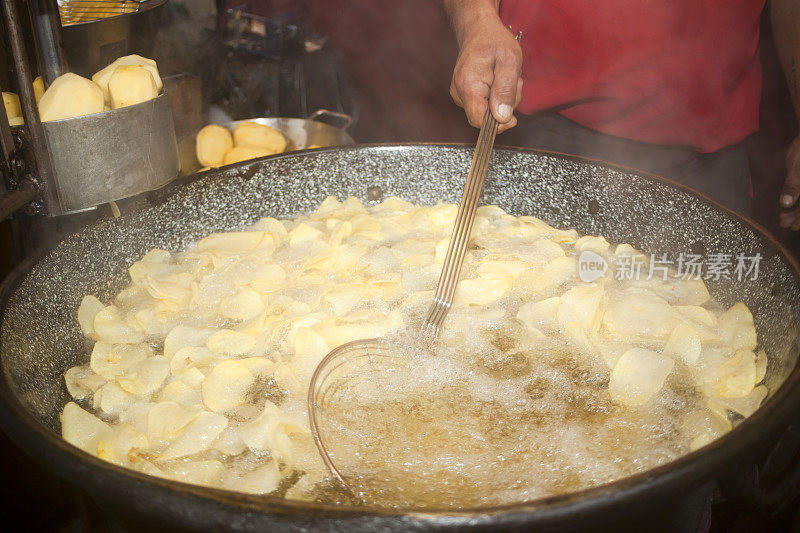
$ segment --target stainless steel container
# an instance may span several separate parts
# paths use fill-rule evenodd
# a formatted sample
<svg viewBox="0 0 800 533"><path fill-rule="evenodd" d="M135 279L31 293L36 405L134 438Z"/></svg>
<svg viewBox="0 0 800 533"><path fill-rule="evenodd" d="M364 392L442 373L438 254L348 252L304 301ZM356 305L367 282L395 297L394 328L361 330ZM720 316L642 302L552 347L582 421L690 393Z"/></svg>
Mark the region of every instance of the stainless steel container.
<svg viewBox="0 0 800 533"><path fill-rule="evenodd" d="M280 132L286 137L288 142L286 151L300 150L310 148L346 145L354 145L354 140L346 131L354 120L348 115L321 109L309 115L308 119L278 117L247 119L224 124L219 124L233 131L237 125L243 122L254 122L268 126ZM342 121L341 126L334 126L319 120L330 117Z"/></svg>
<svg viewBox="0 0 800 533"><path fill-rule="evenodd" d="M64 214L82 210L161 187L177 176L179 167L174 125L168 96L164 92L155 99L131 106L86 116L42 123L52 156L55 187L60 209L52 214Z"/></svg>
<svg viewBox="0 0 800 533"><path fill-rule="evenodd" d="M314 148L352 145L355 141L346 131L353 122L353 118L346 114L320 109L313 113L307 118L267 117L248 119L224 123L215 123L233 131L237 125L244 122L253 122L265 125L282 133L287 138L287 146L285 152ZM196 155L193 150L190 156L183 156L189 160L181 160L182 171L186 174L195 172L203 166L196 160ZM321 120L332 119L340 122L340 126L334 126Z"/></svg>

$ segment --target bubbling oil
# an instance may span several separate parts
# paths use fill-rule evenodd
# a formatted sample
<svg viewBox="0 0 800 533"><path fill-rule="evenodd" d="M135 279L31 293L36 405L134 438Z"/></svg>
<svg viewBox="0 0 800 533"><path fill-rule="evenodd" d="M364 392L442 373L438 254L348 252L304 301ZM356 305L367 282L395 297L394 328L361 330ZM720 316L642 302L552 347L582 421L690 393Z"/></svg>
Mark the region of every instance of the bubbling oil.
<svg viewBox="0 0 800 533"><path fill-rule="evenodd" d="M432 344L415 330L394 334L388 343L399 358L377 368L367 365L337 390L322 414L321 432L332 459L357 497L366 504L400 508L461 508L507 504L585 489L651 469L687 453L689 445L681 430L681 417L698 404L698 398L686 394L679 377L670 381L655 401L642 408L624 408L612 402L606 392L610 373L602 362L570 351L565 341L556 338L523 347L513 331L500 327L477 334L486 342L463 345L445 342Z"/></svg>

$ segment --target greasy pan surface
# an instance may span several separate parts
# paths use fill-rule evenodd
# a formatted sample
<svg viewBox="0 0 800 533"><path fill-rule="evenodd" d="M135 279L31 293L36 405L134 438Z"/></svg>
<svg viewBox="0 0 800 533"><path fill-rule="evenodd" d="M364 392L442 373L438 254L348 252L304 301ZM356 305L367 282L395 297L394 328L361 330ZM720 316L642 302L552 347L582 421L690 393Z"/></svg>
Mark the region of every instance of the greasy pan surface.
<svg viewBox="0 0 800 533"><path fill-rule="evenodd" d="M758 281L708 282L711 293L726 306L744 300L755 316L760 344L771 356L766 381L772 394L761 409L724 437L700 450L660 468L601 487L524 504L475 510L416 513L330 506L247 495L186 485L122 469L77 450L60 439L58 413L68 398L62 377L65 370L88 359L87 342L80 333L75 312L82 297L90 292L106 302L127 283L127 267L154 246L176 251L210 232L239 228L264 216L287 217L312 209L329 195L358 197L367 204L379 186L384 196L395 195L421 203L458 202L472 154L468 146L380 145L325 149L274 156L209 173L156 195L155 205L121 218L102 221L72 236L45 255L29 260L7 279L2 288L3 311L0 344L4 379L0 380L0 423L25 449L63 475L110 500L122 501L136 510L180 524L208 529L257 530L268 526L274 530L406 530L456 527L551 525L647 500L669 498L708 482L766 447L799 409L800 391L797 363L800 308L800 280L796 263L765 231L690 190L655 177L577 157L520 149L497 149L492 157L482 202L496 204L515 215L534 215L553 225L605 237L611 242L627 242L644 251L676 258L679 253L763 255Z"/></svg>

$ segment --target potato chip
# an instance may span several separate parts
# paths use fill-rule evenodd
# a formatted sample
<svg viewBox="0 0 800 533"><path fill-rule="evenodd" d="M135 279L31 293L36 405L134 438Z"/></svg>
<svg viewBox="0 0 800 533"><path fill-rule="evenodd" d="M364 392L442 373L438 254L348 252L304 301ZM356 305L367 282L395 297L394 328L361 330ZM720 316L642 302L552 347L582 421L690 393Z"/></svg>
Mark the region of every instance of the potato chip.
<svg viewBox="0 0 800 533"><path fill-rule="evenodd" d="M64 408L60 416L63 438L68 442L86 452L96 455L97 451L97 445L101 440L110 438L113 432L110 426L91 414L85 411L73 402L68 402Z"/></svg>
<svg viewBox="0 0 800 533"><path fill-rule="evenodd" d="M245 395L255 380L255 377L246 365L239 361L233 360L223 360L216 365L202 384L202 390L203 402L208 409L215 412L223 412L228 411L242 404L245 400Z"/></svg>
<svg viewBox="0 0 800 533"><path fill-rule="evenodd" d="M95 297L91 295L87 295L82 300L78 310L78 321L83 334L93 339L97 339L94 327L94 320L97 314L105 308L106 306Z"/></svg>
<svg viewBox="0 0 800 533"><path fill-rule="evenodd" d="M749 394L753 389L757 381L757 375L756 360L754 354L748 350L740 350L720 366L717 372L717 380L712 384L711 393L715 396L726 398L740 398Z"/></svg>
<svg viewBox="0 0 800 533"><path fill-rule="evenodd" d="M696 330L684 323L681 323L676 326L670 334L663 350L663 354L671 357L676 360L680 360L689 365L695 364L700 356L702 349L701 339Z"/></svg>
<svg viewBox="0 0 800 533"><path fill-rule="evenodd" d="M130 325L117 307L112 305L105 307L95 314L92 327L98 339L109 343L128 343L133 344L141 342L144 337L143 331Z"/></svg>
<svg viewBox="0 0 800 533"><path fill-rule="evenodd" d="M212 444L228 424L227 418L219 414L203 411L198 414L180 433L164 451L159 454L158 459L163 461L193 455L210 448Z"/></svg>
<svg viewBox="0 0 800 533"><path fill-rule="evenodd" d="M644 405L656 394L660 391L667 377L672 371L674 364L672 360L652 351L639 348L632 348L623 354L616 363L611 374L608 390L613 400L629 407Z"/></svg>
<svg viewBox="0 0 800 533"><path fill-rule="evenodd" d="M757 338L752 315L746 306L740 302L733 306L719 317L719 331L723 341L727 344L734 350L755 350L757 343Z"/></svg>
<svg viewBox="0 0 800 533"><path fill-rule="evenodd" d="M255 344L255 337L247 333L226 329L220 329L206 340L206 345L212 353L216 354L233 355L241 355L249 352Z"/></svg>

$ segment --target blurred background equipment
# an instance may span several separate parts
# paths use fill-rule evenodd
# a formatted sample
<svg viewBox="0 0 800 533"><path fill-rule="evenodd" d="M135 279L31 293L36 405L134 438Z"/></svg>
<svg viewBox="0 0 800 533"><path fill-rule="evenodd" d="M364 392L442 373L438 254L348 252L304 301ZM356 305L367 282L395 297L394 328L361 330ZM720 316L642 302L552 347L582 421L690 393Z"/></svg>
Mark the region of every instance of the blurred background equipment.
<svg viewBox="0 0 800 533"><path fill-rule="evenodd" d="M140 8L140 4L145 3L138 0L117 1L109 0L59 0L58 4L62 25L66 25L92 21L137 12Z"/></svg>
<svg viewBox="0 0 800 533"><path fill-rule="evenodd" d="M293 7L263 10L263 2L168 2L164 0L123 1L97 0L31 0L25 4L12 2L20 22L6 24L8 45L2 53L3 66L14 63L15 69L4 68L3 89L19 94L25 116L13 120L27 125L7 131L5 184L13 195L10 202L0 203L1 219L14 210L18 215L10 224L12 265L38 246L54 241L111 210L125 210L148 200L141 193L163 186L177 175L173 154L176 150L183 175L198 170L194 153L194 138L202 125L260 118L276 122L293 149L354 142L346 132L357 114L349 86L325 38L307 28L305 18ZM42 124L36 119L33 98L20 88L39 73L47 86L66 71L87 77L129 53L156 60L164 82L164 95L136 112L130 109Z"/></svg>
<svg viewBox="0 0 800 533"><path fill-rule="evenodd" d="M152 57L161 17L168 0L117 1L105 0L60 0L58 6L62 26L63 49L71 71L84 76L90 76L119 57L134 53L146 57Z"/></svg>
<svg viewBox="0 0 800 533"><path fill-rule="evenodd" d="M248 2L220 0L216 4L215 30L211 32L197 63L207 94L204 102L210 113L221 113L231 120L275 116L305 118L318 109L325 109L357 117L357 111L349 84L333 51L327 44L327 39L309 28L307 19L302 16L297 6L287 2L282 8L271 7L272 2L258 1ZM219 123L218 117L210 114L210 123Z"/></svg>

